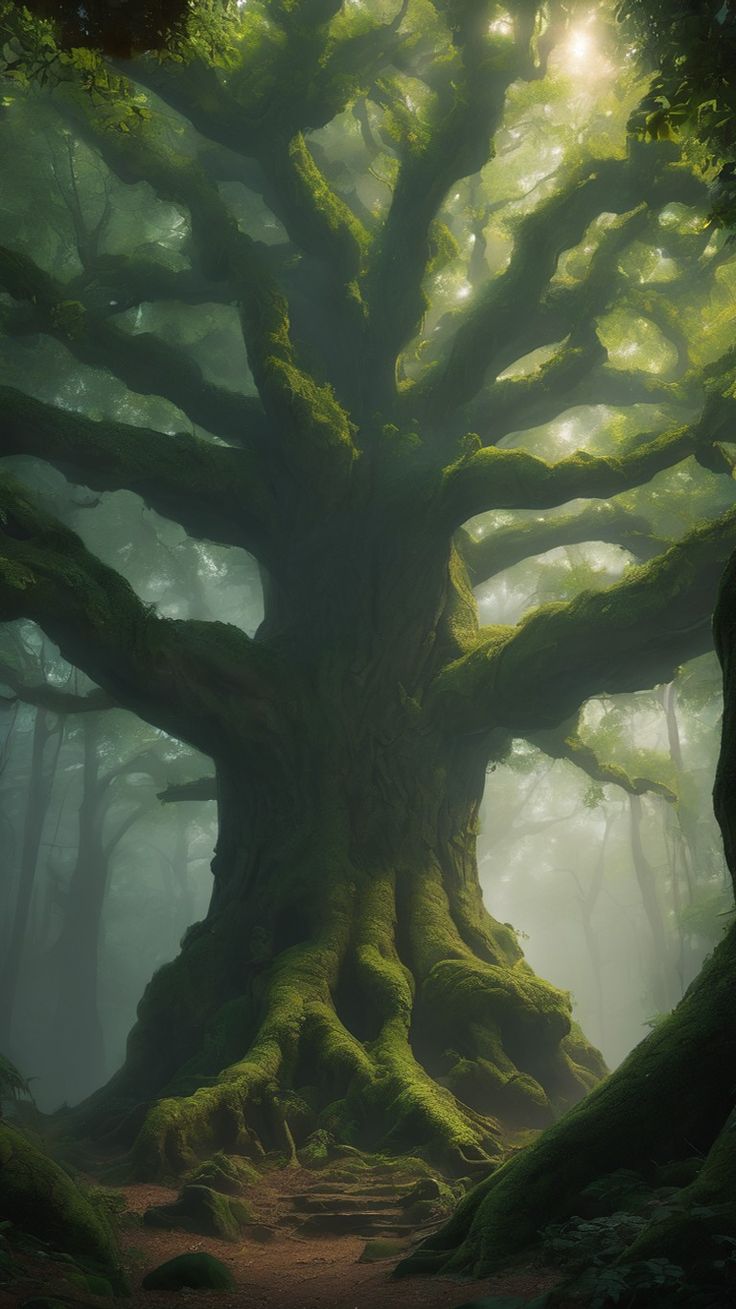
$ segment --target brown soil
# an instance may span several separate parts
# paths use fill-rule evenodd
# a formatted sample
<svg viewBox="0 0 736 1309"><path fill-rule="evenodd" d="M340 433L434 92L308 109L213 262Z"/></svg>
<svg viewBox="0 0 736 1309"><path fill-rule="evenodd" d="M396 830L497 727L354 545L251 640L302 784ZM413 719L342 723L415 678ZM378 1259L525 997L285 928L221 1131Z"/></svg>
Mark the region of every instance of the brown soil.
<svg viewBox="0 0 736 1309"><path fill-rule="evenodd" d="M132 1299L121 1302L135 1309L169 1309L177 1304L192 1309L350 1309L451 1309L490 1295L517 1295L529 1301L559 1281L559 1272L530 1264L494 1278L470 1282L444 1278L391 1278L401 1251L377 1262L358 1262L372 1234L389 1240L392 1227L397 1229L394 1240L408 1251L429 1228L399 1230L402 1214L388 1194L377 1214L371 1198L371 1214L380 1229L363 1233L301 1232L301 1226L311 1227L304 1203L319 1207L324 1190L315 1176L296 1169L267 1174L257 1188L258 1225L237 1244L180 1230L167 1230L142 1224L141 1217L148 1207L171 1202L178 1193L160 1186L136 1185L119 1188L127 1201L128 1215L121 1228L122 1258L133 1290ZM178 1254L206 1250L230 1268L238 1289L228 1292L179 1291L151 1292L140 1287L145 1273ZM63 1265L29 1262L26 1278L12 1288L0 1289L0 1309L12 1309L34 1293L58 1294L71 1304L109 1307L110 1302L87 1295L69 1295L71 1288L64 1284ZM349 1187L330 1198L329 1213L339 1213L345 1200L359 1211L352 1226L360 1228L360 1206L355 1197L364 1198L364 1188ZM249 1204L256 1198L253 1188L248 1193Z"/></svg>

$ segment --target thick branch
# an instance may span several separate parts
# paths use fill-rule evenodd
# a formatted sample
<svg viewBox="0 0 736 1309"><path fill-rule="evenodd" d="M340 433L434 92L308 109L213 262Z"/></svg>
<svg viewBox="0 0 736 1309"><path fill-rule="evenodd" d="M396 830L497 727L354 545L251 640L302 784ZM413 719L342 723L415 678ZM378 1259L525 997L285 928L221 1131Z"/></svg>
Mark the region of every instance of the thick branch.
<svg viewBox="0 0 736 1309"><path fill-rule="evenodd" d="M214 445L194 436L182 433L171 435L105 420L95 420L41 402L10 388L0 388L0 455L34 455L59 468L76 481L98 490L128 489L139 494L150 507L181 524L192 534L226 544L240 545L257 553L265 548L270 531L271 499L263 484L260 467L251 453Z"/></svg>
<svg viewBox="0 0 736 1309"><path fill-rule="evenodd" d="M702 402L702 388L697 377L691 374L677 382L664 380L656 374L624 371L600 362L605 358L605 352L596 339L584 345L567 344L543 365L529 375L497 381L484 389L472 402L442 425L443 433L449 436L460 435L461 430L475 430L481 435L483 445L497 445L506 435L552 422L571 408L588 405L606 405L612 407L627 407L637 403L681 408L686 417Z"/></svg>
<svg viewBox="0 0 736 1309"><path fill-rule="evenodd" d="M628 442L620 455L594 456L582 450L552 464L522 450L487 447L465 455L445 470L445 508L455 526L480 513L493 509L547 508L578 498L607 498L649 481L658 473L693 455L714 471L731 474L731 464L716 442L716 437L734 409L734 401L717 396L697 423L677 428L648 439L645 433Z"/></svg>
<svg viewBox="0 0 736 1309"><path fill-rule="evenodd" d="M475 539L466 531L461 532L459 545L472 585L476 586L515 564L559 547L598 541L604 541L622 546L638 558L648 559L662 549L663 543L652 536L647 521L613 503L587 505L578 513L534 520L490 530L481 539Z"/></svg>
<svg viewBox="0 0 736 1309"><path fill-rule="evenodd" d="M648 564L629 570L621 581L604 592L584 593L569 602L541 607L515 628L504 627L483 629L473 650L446 668L436 681L433 692L436 709L451 731L463 733L482 733L492 728L507 727L519 734L554 727L569 718L587 698L600 694L635 691L671 679L680 663L708 651L712 647L711 616L720 574L736 543L736 509L695 531Z"/></svg>
<svg viewBox="0 0 736 1309"><path fill-rule="evenodd" d="M131 709L142 718L210 754L218 755L228 748L231 725L237 740L262 741L269 733L276 716L276 693L270 658L238 629L222 624L162 620L137 598L127 581L88 552L78 537L35 506L27 492L13 478L0 477L0 621L28 618L37 622L74 666L79 667L120 705ZM217 686L217 697L213 700L211 686Z"/></svg>

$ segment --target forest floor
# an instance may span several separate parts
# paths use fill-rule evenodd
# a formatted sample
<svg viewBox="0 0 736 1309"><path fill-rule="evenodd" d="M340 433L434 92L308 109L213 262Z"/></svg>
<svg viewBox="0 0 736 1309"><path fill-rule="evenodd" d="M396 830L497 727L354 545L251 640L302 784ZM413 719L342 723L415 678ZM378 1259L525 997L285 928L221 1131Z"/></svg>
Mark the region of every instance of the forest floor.
<svg viewBox="0 0 736 1309"><path fill-rule="evenodd" d="M165 1229L144 1224L141 1217L150 1206L172 1203L178 1193L165 1187L141 1184L117 1188L128 1206L120 1230L124 1266L133 1292L125 1305L162 1309L177 1305L193 1309L369 1309L453 1309L492 1295L516 1296L528 1302L560 1280L560 1271L529 1263L494 1278L472 1281L435 1277L392 1278L397 1260L431 1229L407 1225L387 1185L378 1199L371 1188L334 1188L333 1193L310 1171L286 1169L265 1174L258 1188L258 1224L244 1230L242 1240L231 1242L178 1229ZM144 1275L175 1255L205 1250L225 1264L235 1278L235 1291L186 1290L158 1292L142 1289ZM77 1299L64 1284L64 1266L29 1260L24 1281L14 1284L12 1298L0 1287L0 1309L13 1309L34 1295L57 1295L65 1305L110 1306L110 1301L87 1295ZM346 1225L347 1231L330 1230Z"/></svg>
<svg viewBox="0 0 736 1309"><path fill-rule="evenodd" d="M148 1270L184 1251L203 1250L215 1255L232 1271L238 1290L219 1294L187 1291L185 1303L192 1308L216 1304L228 1309L322 1309L452 1309L490 1294L519 1296L530 1300L560 1280L559 1272L531 1266L503 1276L472 1283L446 1278L392 1278L392 1271L402 1253L394 1248L389 1256L369 1262L360 1262L372 1233L301 1232L289 1222L291 1204L313 1182L313 1173L305 1178L301 1170L286 1170L265 1176L260 1209L265 1231L259 1240L247 1236L240 1244L140 1225L126 1229L126 1266L132 1285L137 1288ZM159 1187L137 1186L124 1188L131 1214L141 1213L150 1205L170 1202L176 1194ZM159 1309L172 1304L173 1294L135 1290L133 1303ZM407 1251L419 1238L415 1231L400 1242ZM336 1196L334 1210L339 1211L341 1197Z"/></svg>

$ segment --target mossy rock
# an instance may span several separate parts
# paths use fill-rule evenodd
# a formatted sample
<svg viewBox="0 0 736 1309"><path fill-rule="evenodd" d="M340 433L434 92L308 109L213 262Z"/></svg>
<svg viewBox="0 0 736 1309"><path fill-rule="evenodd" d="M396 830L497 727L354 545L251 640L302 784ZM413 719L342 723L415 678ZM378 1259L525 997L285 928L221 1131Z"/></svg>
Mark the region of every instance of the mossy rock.
<svg viewBox="0 0 736 1309"><path fill-rule="evenodd" d="M120 1269L115 1239L109 1218L95 1206L71 1177L22 1132L6 1123L0 1123L0 1219L9 1218L19 1230L29 1233L53 1247L82 1258L105 1274L116 1290L125 1290L125 1279Z"/></svg>
<svg viewBox="0 0 736 1309"><path fill-rule="evenodd" d="M187 1182L194 1185L205 1186L222 1194L237 1196L241 1195L245 1187L256 1183L261 1179L257 1169L245 1160L218 1152L209 1159L204 1161L189 1174Z"/></svg>
<svg viewBox="0 0 736 1309"><path fill-rule="evenodd" d="M335 1138L332 1133L322 1127L311 1133L304 1145L299 1150L299 1160L304 1168L318 1168L326 1166L329 1162L335 1158Z"/></svg>
<svg viewBox="0 0 736 1309"><path fill-rule="evenodd" d="M152 1207L144 1213L144 1221L147 1225L168 1228L181 1228L231 1241L238 1240L244 1227L253 1222L253 1213L243 1201L214 1190L210 1187L196 1184L189 1184L183 1187L177 1200L170 1204Z"/></svg>
<svg viewBox="0 0 736 1309"><path fill-rule="evenodd" d="M180 1255L166 1262L150 1272L143 1278L142 1287L146 1290L175 1290L186 1288L209 1290L235 1290L235 1281L231 1272L220 1260L205 1252L197 1252Z"/></svg>

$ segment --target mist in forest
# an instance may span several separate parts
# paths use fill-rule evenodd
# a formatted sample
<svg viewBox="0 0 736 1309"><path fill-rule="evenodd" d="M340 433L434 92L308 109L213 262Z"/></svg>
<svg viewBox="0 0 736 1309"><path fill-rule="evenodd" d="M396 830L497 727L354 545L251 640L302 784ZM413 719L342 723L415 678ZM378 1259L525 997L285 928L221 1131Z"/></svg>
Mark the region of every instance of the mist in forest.
<svg viewBox="0 0 736 1309"><path fill-rule="evenodd" d="M211 761L123 709L94 704L94 687L31 622L21 620L0 629L0 1001L0 1048L24 1071L43 1110L81 1101L119 1067L140 997L154 970L176 956L182 936L208 909L217 818ZM675 1005L730 921L732 898L710 797L718 745L721 679L714 654L684 664L674 681L647 691L588 700L581 719L580 738L603 766L582 767L547 739L514 739L489 767L478 832L480 874L486 904L495 917L512 925L534 970L572 995L576 1020L612 1067ZM736 254L722 233L709 230L703 201L670 203L655 213L600 214L559 257L552 282L561 290L577 287L619 234L608 271L619 291L595 313L596 348L609 366L602 400L583 384L563 414L516 431L512 413L499 445L558 460L579 447L598 452L670 420L671 383L715 358L730 340ZM445 248L428 274L430 301L420 334L400 358L401 380L410 381L442 351L460 310L509 265L518 224L551 196L593 143L598 155L623 158L627 117L642 92L636 76L591 47L584 31L553 57L546 79L512 85L493 160L459 185L444 204ZM21 97L6 106L0 167L15 179L0 207L0 244L25 246L49 275L65 282L134 253L175 274L189 268L190 225L184 209L158 198L147 183L126 186L41 98ZM223 621L256 634L264 611L259 568L246 552L192 538L129 491L92 492L29 456L14 456L8 466L162 617ZM563 543L529 554L538 518L533 511L495 511L470 520L463 529L474 548L497 537L509 551L508 565L475 587L481 624L516 624L537 607L610 586L635 565L645 533L656 549L730 503L730 490L692 462L665 470L653 484L619 497L627 522L611 543L565 531L569 505L544 516ZM130 390L120 378L69 353L77 307L72 297L57 310L67 316L56 336L14 323L12 296L0 296L9 325L0 360L0 380L61 407L168 433L187 423L171 400ZM102 315L131 338L147 333L181 349L213 385L254 395L235 309L226 303L120 302L100 275L84 289ZM389 208L392 159L378 144L380 112L364 103L309 136L310 149L356 212L379 219ZM269 248L285 244L286 232L266 201L239 178L218 187L242 229ZM511 360L498 382L537 377L560 343ZM178 150L194 153L196 132L169 110ZM422 86L403 73L408 108ZM377 157L365 168L366 143L374 141Z"/></svg>

